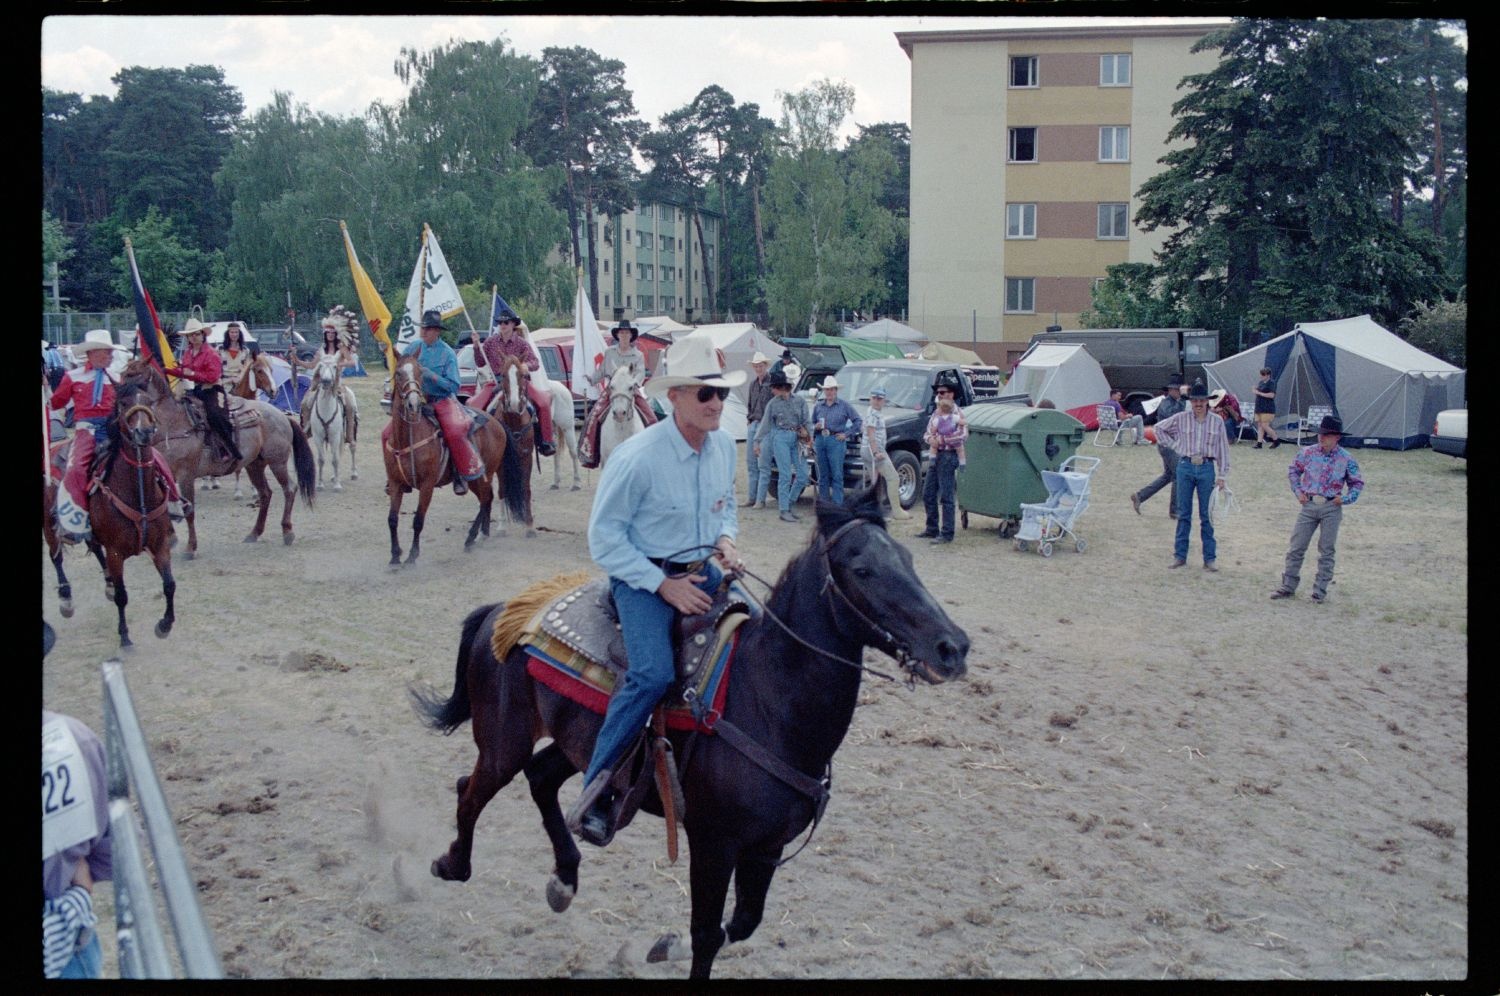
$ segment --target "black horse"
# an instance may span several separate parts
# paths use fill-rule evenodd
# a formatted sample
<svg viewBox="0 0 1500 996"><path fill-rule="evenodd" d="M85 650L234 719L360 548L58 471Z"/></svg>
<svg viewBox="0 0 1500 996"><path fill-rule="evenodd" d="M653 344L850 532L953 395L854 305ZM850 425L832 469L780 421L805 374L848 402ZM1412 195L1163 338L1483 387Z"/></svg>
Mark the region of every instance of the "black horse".
<svg viewBox="0 0 1500 996"><path fill-rule="evenodd" d="M816 786L849 728L857 701L863 649L871 645L896 657L913 676L934 684L963 676L969 639L918 580L908 550L888 535L874 490L866 490L842 506L818 505L816 529L806 549L787 566L767 601L767 613L743 625L722 716L776 760L758 764L722 735L671 733L676 757L688 759L680 777L686 804L683 819L690 845L692 977L707 978L720 946L749 937L762 918L767 891L785 847L809 826L819 805L806 785ZM411 690L427 724L448 734L469 718L480 753L472 774L458 779L458 837L431 868L438 878L468 880L475 822L490 799L523 769L554 849L555 869L547 891L553 910L564 911L577 891L580 855L566 827L557 796L560 785L587 764L603 718L529 678L524 652L512 646L521 624L499 604L478 608L464 621L454 691L445 702L429 691ZM525 591L510 603L543 605L567 586ZM731 874L736 880L736 908L726 930L721 924ZM778 762L792 770L777 777L768 770ZM534 744L547 736L554 742L533 755ZM506 650L498 660L492 642ZM498 623L502 639L491 640Z"/></svg>

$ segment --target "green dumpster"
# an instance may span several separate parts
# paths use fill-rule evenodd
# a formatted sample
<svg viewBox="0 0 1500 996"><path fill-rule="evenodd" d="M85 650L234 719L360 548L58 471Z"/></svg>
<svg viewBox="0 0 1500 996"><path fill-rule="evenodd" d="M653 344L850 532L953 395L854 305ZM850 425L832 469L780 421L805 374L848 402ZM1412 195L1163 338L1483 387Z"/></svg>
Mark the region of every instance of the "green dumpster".
<svg viewBox="0 0 1500 996"><path fill-rule="evenodd" d="M1063 411L1007 404L983 403L963 409L970 432L966 447L967 466L957 481L957 503L961 511L961 523L967 529L969 512L1001 520L1000 538L1008 538L1020 520L1022 502L1044 502L1049 495L1040 473L1056 469L1081 446L1086 431L1080 421Z"/></svg>

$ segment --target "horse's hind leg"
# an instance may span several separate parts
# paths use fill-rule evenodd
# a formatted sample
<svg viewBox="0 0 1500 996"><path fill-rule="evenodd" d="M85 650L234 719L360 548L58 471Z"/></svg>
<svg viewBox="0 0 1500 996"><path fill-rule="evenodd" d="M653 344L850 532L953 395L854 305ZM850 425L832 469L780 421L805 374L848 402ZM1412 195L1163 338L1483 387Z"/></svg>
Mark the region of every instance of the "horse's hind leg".
<svg viewBox="0 0 1500 996"><path fill-rule="evenodd" d="M547 886L547 900L553 911L561 913L567 909L577 892L580 853L567 827L558 799L558 792L562 784L579 770L569 761L557 743L553 743L532 756L524 769L532 798L541 814L543 824L554 849L555 867Z"/></svg>
<svg viewBox="0 0 1500 996"><path fill-rule="evenodd" d="M175 594L176 584L171 570L170 549L165 536L152 551L153 561L162 579L164 596L166 604L164 617L156 624L154 631L157 638L164 638L169 635L175 622Z"/></svg>
<svg viewBox="0 0 1500 996"><path fill-rule="evenodd" d="M489 525L493 496L488 473L470 483L470 488L479 500L479 510L469 529L464 546L465 551L470 551L482 526L487 537L489 533Z"/></svg>
<svg viewBox="0 0 1500 996"><path fill-rule="evenodd" d="M413 520L413 534L412 545L405 562L410 565L419 557L420 549L420 537L425 521L425 517L431 500L433 487L431 483L426 483L420 487L418 506L414 513Z"/></svg>
<svg viewBox="0 0 1500 996"><path fill-rule="evenodd" d="M63 555L60 545L49 550L49 556L56 571L58 583L59 611L64 618L69 618L73 616L74 610L71 599L71 585L65 573L63 563ZM53 545L49 538L49 546Z"/></svg>
<svg viewBox="0 0 1500 996"><path fill-rule="evenodd" d="M691 931L692 964L690 978L708 979L715 956L726 941L722 918L730 878L736 863L736 849L732 842L724 839L695 839L690 834L689 845L692 855L690 870L691 894ZM719 834L726 832L725 828L719 828Z"/></svg>
<svg viewBox="0 0 1500 996"><path fill-rule="evenodd" d="M258 496L256 522L251 532L244 538L245 543L256 543L263 533L268 516L273 491L266 479L266 462L258 458L254 462L248 465L245 469ZM290 516L291 497L288 495L286 516L284 520L284 532Z"/></svg>
<svg viewBox="0 0 1500 996"><path fill-rule="evenodd" d="M444 880L467 881L472 873L471 859L475 825L485 807L499 790L505 787L524 766L530 746L503 727L498 731L493 744L487 730L481 728L482 721L476 714L474 734L480 750L472 773L458 779L457 834L447 853L432 862L431 871L434 876ZM525 724L511 724L525 734ZM498 704L489 707L499 708Z"/></svg>
<svg viewBox="0 0 1500 996"><path fill-rule="evenodd" d="M241 500L244 498L241 485L241 473L238 469L235 474L235 486L234 499Z"/></svg>

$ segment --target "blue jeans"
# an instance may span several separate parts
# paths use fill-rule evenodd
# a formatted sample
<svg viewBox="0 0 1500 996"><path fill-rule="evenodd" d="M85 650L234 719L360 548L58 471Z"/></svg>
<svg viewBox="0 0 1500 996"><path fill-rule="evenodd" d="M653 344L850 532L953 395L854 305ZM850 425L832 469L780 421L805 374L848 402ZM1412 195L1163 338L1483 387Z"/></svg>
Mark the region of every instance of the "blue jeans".
<svg viewBox="0 0 1500 996"><path fill-rule="evenodd" d="M1190 459L1183 457L1177 463L1177 485L1178 499L1174 554L1176 559L1185 560L1188 553L1193 497L1197 494L1200 518L1200 530L1204 564L1211 563L1216 559L1216 542L1210 514L1210 501L1215 484L1215 464L1207 461L1195 466Z"/></svg>
<svg viewBox="0 0 1500 996"><path fill-rule="evenodd" d="M73 957L63 969L59 977L63 979L99 979L102 973L102 951L96 928L90 941L75 953Z"/></svg>
<svg viewBox="0 0 1500 996"><path fill-rule="evenodd" d="M633 587L618 579L611 578L611 588L620 620L629 666L624 678L613 690L584 780L586 786L599 771L616 763L620 755L646 724L653 709L667 691L674 677L673 649L671 642L671 627L676 611L658 594ZM697 586L711 596L723 576L711 561L699 570L707 578Z"/></svg>
<svg viewBox="0 0 1500 996"><path fill-rule="evenodd" d="M749 484L749 493L752 503L759 503L767 499L774 460L773 433L761 442L761 454L757 457L754 452L754 437L759 428L759 423L752 423L747 450L747 469Z"/></svg>
<svg viewBox="0 0 1500 996"><path fill-rule="evenodd" d="M952 539L955 531L956 479L958 464L958 453L953 450L940 450L930 463L923 487L923 498L926 515L925 532ZM941 505L941 528L940 530L939 509Z"/></svg>
<svg viewBox="0 0 1500 996"><path fill-rule="evenodd" d="M760 471L759 462L754 454L755 437L758 431L759 421L748 422L747 428L745 461L747 470L747 493L750 503L754 503L757 490L759 485Z"/></svg>
<svg viewBox="0 0 1500 996"><path fill-rule="evenodd" d="M814 449L817 471L819 497L841 504L844 500L843 471L847 443L832 436L824 436L820 434L814 436Z"/></svg>
<svg viewBox="0 0 1500 996"><path fill-rule="evenodd" d="M773 429L769 437L779 477L778 484L778 503L782 512L790 511L793 502L807 484L807 470L798 445L795 430Z"/></svg>

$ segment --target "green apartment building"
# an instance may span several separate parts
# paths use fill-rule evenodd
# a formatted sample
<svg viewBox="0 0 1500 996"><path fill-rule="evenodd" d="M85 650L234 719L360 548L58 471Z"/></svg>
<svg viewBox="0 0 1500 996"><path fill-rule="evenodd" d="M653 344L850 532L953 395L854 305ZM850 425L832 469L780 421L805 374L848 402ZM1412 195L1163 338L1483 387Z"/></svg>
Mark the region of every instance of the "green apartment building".
<svg viewBox="0 0 1500 996"><path fill-rule="evenodd" d="M596 315L603 319L633 318L637 316L664 315L683 323L714 321L712 306L704 276L705 254L710 271L718 265L720 214L705 209L699 212L705 252L700 250L698 227L682 206L664 201L638 203L634 209L612 216L600 214L593 218L595 251L598 255L598 294L592 302ZM580 231L579 246L586 258L589 249L586 235Z"/></svg>

